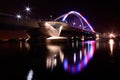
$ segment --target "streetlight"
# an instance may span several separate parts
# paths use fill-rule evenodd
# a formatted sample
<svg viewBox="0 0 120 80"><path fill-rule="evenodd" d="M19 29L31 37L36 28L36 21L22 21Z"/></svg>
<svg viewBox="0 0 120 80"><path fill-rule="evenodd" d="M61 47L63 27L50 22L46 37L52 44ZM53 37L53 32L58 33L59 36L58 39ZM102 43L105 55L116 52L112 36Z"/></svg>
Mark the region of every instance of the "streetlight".
<svg viewBox="0 0 120 80"><path fill-rule="evenodd" d="M18 20L22 18L23 17L19 14L17 14L16 17Z"/></svg>
<svg viewBox="0 0 120 80"><path fill-rule="evenodd" d="M31 9L28 5L26 8L25 6L26 15L26 19L30 18L28 16L30 15Z"/></svg>
<svg viewBox="0 0 120 80"><path fill-rule="evenodd" d="M29 7L25 7L25 10L28 12L32 11L30 10L32 9L28 6Z"/></svg>

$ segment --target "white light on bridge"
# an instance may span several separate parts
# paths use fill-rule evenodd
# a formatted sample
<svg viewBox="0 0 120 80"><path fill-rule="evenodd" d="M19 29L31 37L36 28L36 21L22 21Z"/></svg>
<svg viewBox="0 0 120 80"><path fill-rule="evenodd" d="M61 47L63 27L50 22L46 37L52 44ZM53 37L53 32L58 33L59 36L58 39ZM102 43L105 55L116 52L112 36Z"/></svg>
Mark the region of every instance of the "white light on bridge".
<svg viewBox="0 0 120 80"><path fill-rule="evenodd" d="M77 23L73 22L73 26L74 25Z"/></svg>
<svg viewBox="0 0 120 80"><path fill-rule="evenodd" d="M81 27L81 25L78 26Z"/></svg>

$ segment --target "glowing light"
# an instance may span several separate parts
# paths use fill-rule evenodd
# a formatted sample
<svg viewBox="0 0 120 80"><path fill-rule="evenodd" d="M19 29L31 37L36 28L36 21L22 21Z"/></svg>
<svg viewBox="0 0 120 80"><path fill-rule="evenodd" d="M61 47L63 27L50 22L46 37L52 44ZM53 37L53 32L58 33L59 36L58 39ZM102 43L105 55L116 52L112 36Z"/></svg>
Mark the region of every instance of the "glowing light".
<svg viewBox="0 0 120 80"><path fill-rule="evenodd" d="M96 40L99 40L99 34L96 34Z"/></svg>
<svg viewBox="0 0 120 80"><path fill-rule="evenodd" d="M113 49L114 41L113 39L110 39L109 42L111 54L113 53Z"/></svg>
<svg viewBox="0 0 120 80"><path fill-rule="evenodd" d="M112 33L110 33L109 36L111 38L115 38L115 35Z"/></svg>
<svg viewBox="0 0 120 80"><path fill-rule="evenodd" d="M64 59L63 65L65 70L69 69L68 68L68 63L66 59Z"/></svg>
<svg viewBox="0 0 120 80"><path fill-rule="evenodd" d="M45 26L51 26L49 23L45 22Z"/></svg>
<svg viewBox="0 0 120 80"><path fill-rule="evenodd" d="M57 62L57 57L59 56L61 62L63 62L64 56L64 55L61 50L61 47L57 45L47 45L48 53L48 55L46 59L46 68L48 68L52 70L55 66L56 68Z"/></svg>
<svg viewBox="0 0 120 80"><path fill-rule="evenodd" d="M76 53L74 53L74 58L73 59L75 60L73 60L75 64L76 60Z"/></svg>
<svg viewBox="0 0 120 80"><path fill-rule="evenodd" d="M64 58L64 54L62 52L60 48L60 54L59 52L61 62L63 62Z"/></svg>
<svg viewBox="0 0 120 80"><path fill-rule="evenodd" d="M82 53L80 49L80 61L82 58Z"/></svg>
<svg viewBox="0 0 120 80"><path fill-rule="evenodd" d="M50 68L52 64L51 63L51 58L47 58L46 61L46 67L49 68Z"/></svg>
<svg viewBox="0 0 120 80"><path fill-rule="evenodd" d="M73 22L73 26L74 25L77 23Z"/></svg>
<svg viewBox="0 0 120 80"><path fill-rule="evenodd" d="M30 70L27 77L27 80L32 80L33 76L33 70Z"/></svg>
<svg viewBox="0 0 120 80"><path fill-rule="evenodd" d="M60 36L62 28L64 27L62 26L60 26L58 36Z"/></svg>
<svg viewBox="0 0 120 80"><path fill-rule="evenodd" d="M47 47L49 51L53 54L55 54L59 52L60 48L60 47L56 45L57 46L53 45L48 45Z"/></svg>
<svg viewBox="0 0 120 80"><path fill-rule="evenodd" d="M74 11L71 11L66 14L65 15L62 20L64 23L65 19L69 16L67 15L74 14L80 16L86 23L92 31L93 32L95 32L91 25L89 23L86 19L86 18L82 16L83 15L78 12Z"/></svg>
<svg viewBox="0 0 120 80"><path fill-rule="evenodd" d="M30 7L26 7L25 9L28 13L29 11L30 13L31 9Z"/></svg>
<svg viewBox="0 0 120 80"><path fill-rule="evenodd" d="M45 27L50 36L57 37L58 37L58 33L59 34L57 30L57 29L54 28L50 23L46 22L45 23Z"/></svg>
<svg viewBox="0 0 120 80"><path fill-rule="evenodd" d="M57 59L54 57L52 56L50 57L51 56L47 57L46 62L46 67L49 68L54 69L52 68L56 67L57 63Z"/></svg>
<svg viewBox="0 0 120 80"><path fill-rule="evenodd" d="M60 47L55 45L47 45L47 49L48 47L49 54L46 59L46 67L49 68L53 69L57 64L57 59L56 58L59 53L60 49Z"/></svg>
<svg viewBox="0 0 120 80"><path fill-rule="evenodd" d="M61 31L63 27L62 25L58 25L57 23L49 22L45 22L45 24L44 24L46 29L47 29L49 35L53 37L59 37L61 33ZM57 27L56 28L56 26L57 26Z"/></svg>
<svg viewBox="0 0 120 80"><path fill-rule="evenodd" d="M84 41L84 37L83 34L81 40Z"/></svg>
<svg viewBox="0 0 120 80"><path fill-rule="evenodd" d="M67 39L67 37L49 37L46 39Z"/></svg>
<svg viewBox="0 0 120 80"><path fill-rule="evenodd" d="M25 39L26 43L29 39L30 41L31 36L30 38L30 35L26 34L27 36L27 38Z"/></svg>
<svg viewBox="0 0 120 80"><path fill-rule="evenodd" d="M16 18L21 19L22 17L19 13L18 15L17 13Z"/></svg>

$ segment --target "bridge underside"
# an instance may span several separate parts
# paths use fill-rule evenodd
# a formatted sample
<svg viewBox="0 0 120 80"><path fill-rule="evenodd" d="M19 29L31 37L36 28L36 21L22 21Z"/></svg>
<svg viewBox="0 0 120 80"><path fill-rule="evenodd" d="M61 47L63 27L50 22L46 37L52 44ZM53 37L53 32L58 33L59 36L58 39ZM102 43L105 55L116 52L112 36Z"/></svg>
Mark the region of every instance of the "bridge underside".
<svg viewBox="0 0 120 80"><path fill-rule="evenodd" d="M96 39L94 38L96 38L96 34L92 32L86 31L81 29L75 28L68 26L69 27L64 27L61 32L61 35L59 36L70 37L76 37L76 36L80 38L82 38L84 35L84 40Z"/></svg>

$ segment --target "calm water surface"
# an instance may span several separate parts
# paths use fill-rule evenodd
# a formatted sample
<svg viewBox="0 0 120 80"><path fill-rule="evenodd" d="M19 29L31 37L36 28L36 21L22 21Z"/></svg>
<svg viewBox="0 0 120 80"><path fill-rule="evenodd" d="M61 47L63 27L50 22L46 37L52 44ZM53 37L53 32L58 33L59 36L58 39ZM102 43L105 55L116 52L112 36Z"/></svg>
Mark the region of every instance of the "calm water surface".
<svg viewBox="0 0 120 80"><path fill-rule="evenodd" d="M100 78L100 79L104 79L105 77L110 78L116 78L120 79L119 75L118 75L120 71L120 41L114 41L112 38L111 40L99 41L101 40L94 41L92 40L88 41L70 40L60 43L56 39L55 43L44 43L46 42L40 40L28 42L1 42L0 45L0 80L11 80L9 79L16 80L66 80L83 80L94 79L96 80Z"/></svg>

